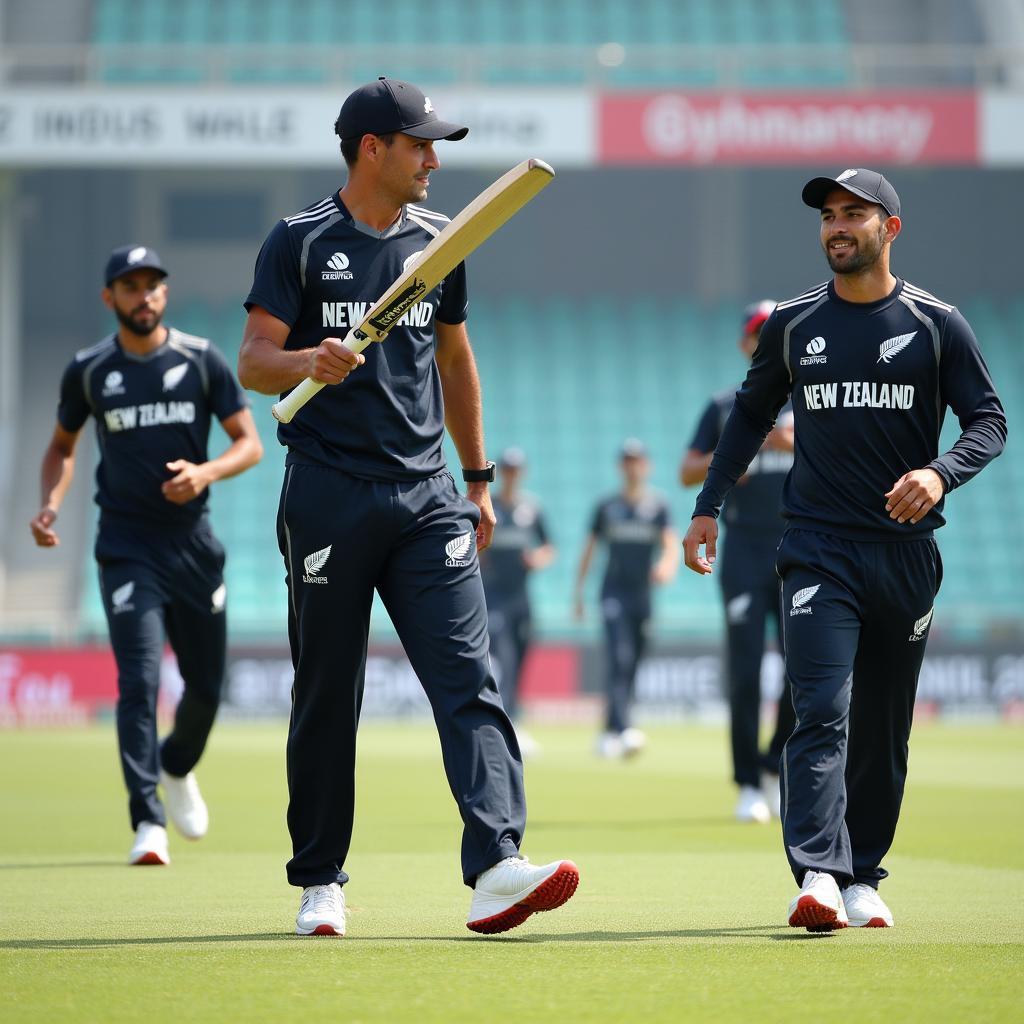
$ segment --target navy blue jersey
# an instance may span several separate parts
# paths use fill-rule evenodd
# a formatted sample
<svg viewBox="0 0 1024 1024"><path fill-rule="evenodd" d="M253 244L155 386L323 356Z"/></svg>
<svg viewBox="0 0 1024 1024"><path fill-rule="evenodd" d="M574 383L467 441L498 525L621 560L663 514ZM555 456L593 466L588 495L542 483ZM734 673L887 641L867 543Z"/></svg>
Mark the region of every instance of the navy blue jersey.
<svg viewBox="0 0 1024 1024"><path fill-rule="evenodd" d="M491 543L488 549L480 554L480 567L486 593L489 603L525 594L529 571L524 560L526 553L549 543L549 537L541 508L533 496L522 494L513 503L507 503L498 495L493 496L492 501L496 522Z"/></svg>
<svg viewBox="0 0 1024 1024"><path fill-rule="evenodd" d="M781 536L784 526L782 515L782 493L785 480L793 464L793 452L778 450L760 450L746 470L745 478L730 493L725 502L722 517L728 527L771 538ZM704 410L689 447L705 455L715 451L735 399L735 389L715 394ZM779 414L779 423L792 422L792 407L787 404Z"/></svg>
<svg viewBox="0 0 1024 1024"><path fill-rule="evenodd" d="M364 349L365 363L338 386L324 388L291 423L278 426L278 440L289 449L289 461L314 461L362 478L381 480L422 479L436 474L446 466L442 450L444 411L440 380L435 361L435 318L447 324L461 324L468 314L464 263L404 314L385 342ZM354 220L336 192L298 214L278 222L262 246L256 262L254 281L244 307L260 306L292 328L284 347L290 351L315 347L326 337L344 337L402 272L411 258L423 250L448 222L448 217L413 206L405 206L399 219L390 229L380 233Z"/></svg>
<svg viewBox="0 0 1024 1024"><path fill-rule="evenodd" d="M96 501L104 514L119 515L161 527L189 527L205 513L209 489L182 506L166 500L160 486L175 475L165 465L180 458L198 464L206 462L211 415L223 421L247 406L246 398L222 354L207 341L169 327L165 343L145 356L124 351L115 333L92 347L79 352L63 373L57 417L62 428L78 433L91 414L95 419L100 458L96 473Z"/></svg>
<svg viewBox="0 0 1024 1024"><path fill-rule="evenodd" d="M899 279L891 295L873 303L851 303L837 297L832 281L778 306L763 328L753 362L725 428L694 514L717 515L725 495L756 452L790 394L795 418L795 459L783 493L784 513L792 525L855 539L899 539L927 536L944 522L941 501L916 524L893 521L885 510L885 493L907 471L928 467L939 473L947 491L966 482L1003 450L1006 434L1005 414L971 328L956 308ZM963 433L949 452L938 454L939 435L947 406L958 418Z"/></svg>
<svg viewBox="0 0 1024 1024"><path fill-rule="evenodd" d="M596 507L591 526L592 535L607 545L608 554L601 594L642 595L649 593L651 586L651 570L662 541L662 533L670 524L670 512L666 500L658 493L652 491L644 494L636 504L630 503L620 494L604 499Z"/></svg>

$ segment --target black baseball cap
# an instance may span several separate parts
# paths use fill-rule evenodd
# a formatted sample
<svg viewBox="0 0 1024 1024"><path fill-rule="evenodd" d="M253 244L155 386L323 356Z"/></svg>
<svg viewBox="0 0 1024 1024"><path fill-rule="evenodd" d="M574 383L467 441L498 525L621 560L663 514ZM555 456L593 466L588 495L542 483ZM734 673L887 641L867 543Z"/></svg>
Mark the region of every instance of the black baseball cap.
<svg viewBox="0 0 1024 1024"><path fill-rule="evenodd" d="M774 310L777 303L773 300L761 300L745 307L742 317L742 332L744 336L749 335L760 329Z"/></svg>
<svg viewBox="0 0 1024 1024"><path fill-rule="evenodd" d="M890 216L900 216L900 200L896 191L888 180L879 172L863 168L851 168L845 170L834 178L818 177L807 182L802 191L803 202L812 208L821 209L829 192L837 187L842 188L872 203L881 205Z"/></svg>
<svg viewBox="0 0 1024 1024"><path fill-rule="evenodd" d="M349 95L343 104L335 125L335 133L343 140L359 138L366 134L384 135L394 132L403 132L420 139L458 141L468 134L469 128L439 119L429 98L416 86L408 82L382 76L377 81L361 86Z"/></svg>
<svg viewBox="0 0 1024 1024"><path fill-rule="evenodd" d="M150 247L135 244L118 247L111 252L106 265L104 276L105 285L109 287L113 281L127 273L141 269L152 269L166 277L168 273L156 251Z"/></svg>

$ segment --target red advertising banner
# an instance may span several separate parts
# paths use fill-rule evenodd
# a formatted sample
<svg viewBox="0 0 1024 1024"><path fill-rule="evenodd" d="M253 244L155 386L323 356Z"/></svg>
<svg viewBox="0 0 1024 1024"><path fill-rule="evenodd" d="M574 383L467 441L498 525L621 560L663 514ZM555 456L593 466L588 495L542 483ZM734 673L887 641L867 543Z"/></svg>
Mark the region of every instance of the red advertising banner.
<svg viewBox="0 0 1024 1024"><path fill-rule="evenodd" d="M979 97L974 91L886 92L807 94L642 93L608 94L601 98L598 123L600 163L609 164L805 164L810 163L911 164L979 164Z"/></svg>
<svg viewBox="0 0 1024 1024"><path fill-rule="evenodd" d="M114 705L117 697L116 666L109 648L84 648L53 650L25 648L0 650L0 725L75 724L89 720L101 707Z"/></svg>

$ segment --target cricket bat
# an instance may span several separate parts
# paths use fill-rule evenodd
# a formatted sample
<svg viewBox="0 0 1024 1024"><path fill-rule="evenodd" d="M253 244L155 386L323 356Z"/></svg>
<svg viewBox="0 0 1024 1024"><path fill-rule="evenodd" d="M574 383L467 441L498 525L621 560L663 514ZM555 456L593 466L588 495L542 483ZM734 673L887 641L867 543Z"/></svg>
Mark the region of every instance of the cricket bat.
<svg viewBox="0 0 1024 1024"><path fill-rule="evenodd" d="M362 321L348 332L342 342L354 352L360 352L372 342L382 342L401 317L475 249L550 183L555 171L541 159L527 159L509 171L486 189L449 222L371 307ZM289 423L299 410L326 385L307 377L271 409L274 417L282 423Z"/></svg>

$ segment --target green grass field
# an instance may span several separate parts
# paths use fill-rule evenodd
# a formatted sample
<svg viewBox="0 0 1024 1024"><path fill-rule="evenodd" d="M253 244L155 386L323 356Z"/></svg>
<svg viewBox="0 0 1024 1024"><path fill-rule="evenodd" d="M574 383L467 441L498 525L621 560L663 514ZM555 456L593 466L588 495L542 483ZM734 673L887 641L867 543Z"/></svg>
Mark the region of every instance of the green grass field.
<svg viewBox="0 0 1024 1024"><path fill-rule="evenodd" d="M1021 920L1024 909L1024 728L922 724L914 734L907 800L884 892L897 918L897 928L813 936L784 926L792 889L776 828L733 824L723 733L704 727L656 728L649 753L631 764L598 763L590 754L591 732L574 727L537 730L545 755L527 766L530 818L524 850L536 862L570 856L581 866L581 887L572 902L501 937L474 936L463 927L469 897L459 878L457 817L441 769L436 737L428 726L364 726L361 741L357 828L350 862L348 938L300 940L291 934L298 893L285 883L283 726L221 725L199 773L213 815L210 836L196 845L172 837L171 867L131 869L122 864L130 841L111 725L80 731L11 733L0 738L0 1015L2 1021L232 1021L330 1019L345 1021L503 1020L508 1021L789 1021L810 1018L932 1022L1021 1020Z"/></svg>

